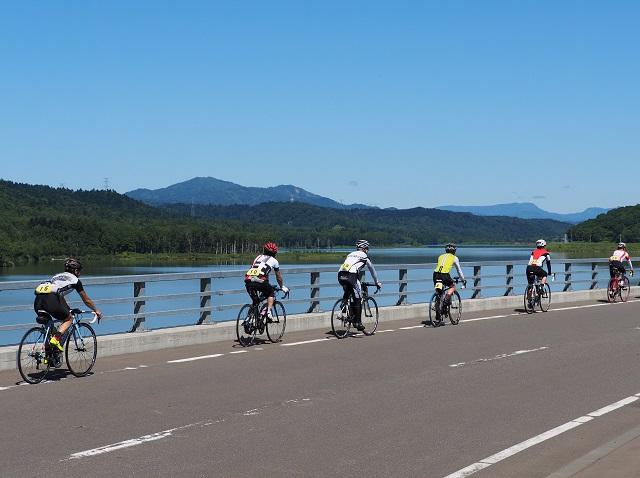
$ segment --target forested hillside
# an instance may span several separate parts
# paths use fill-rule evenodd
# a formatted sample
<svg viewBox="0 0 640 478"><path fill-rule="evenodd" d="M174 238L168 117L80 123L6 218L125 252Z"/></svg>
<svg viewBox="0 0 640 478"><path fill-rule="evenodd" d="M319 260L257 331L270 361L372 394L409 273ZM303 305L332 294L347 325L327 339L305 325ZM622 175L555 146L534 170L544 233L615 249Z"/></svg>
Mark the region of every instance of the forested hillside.
<svg viewBox="0 0 640 478"><path fill-rule="evenodd" d="M269 203L256 206L205 206L177 205L155 208L112 191L78 191L0 181L0 216L3 226L0 230L0 262L64 255L110 255L128 252L145 253L197 253L253 252L266 240L275 240L285 247L320 247L350 244L363 236L379 246L407 244L415 245L441 243L446 241L469 242L498 242L531 241L541 237L552 239L561 237L569 225L547 220L525 220L502 217L484 217L431 209L387 210L365 209L339 210L298 203Z"/></svg>
<svg viewBox="0 0 640 478"><path fill-rule="evenodd" d="M569 230L569 236L572 240L583 241L610 241L617 242L621 239L626 242L640 242L640 205L635 205L614 209L605 214L601 215L594 219L586 221L575 226Z"/></svg>

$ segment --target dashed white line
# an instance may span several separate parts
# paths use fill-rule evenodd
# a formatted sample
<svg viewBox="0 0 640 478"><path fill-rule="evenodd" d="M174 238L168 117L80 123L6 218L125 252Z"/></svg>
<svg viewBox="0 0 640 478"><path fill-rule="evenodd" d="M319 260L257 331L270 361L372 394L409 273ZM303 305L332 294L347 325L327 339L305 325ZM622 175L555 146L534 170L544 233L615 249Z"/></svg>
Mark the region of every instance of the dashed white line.
<svg viewBox="0 0 640 478"><path fill-rule="evenodd" d="M499 452L446 476L445 478L464 478L514 455L522 451L577 427L594 419L628 404L634 402L639 399L640 394L626 398L581 417L577 418L557 427L522 442Z"/></svg>
<svg viewBox="0 0 640 478"><path fill-rule="evenodd" d="M223 356L225 354L210 354L212 355L207 355L180 359L167 361L166 363L181 363L194 361Z"/></svg>
<svg viewBox="0 0 640 478"><path fill-rule="evenodd" d="M474 360L470 362L462 362L454 364L450 364L449 367L454 368L463 366L469 364L488 362L502 359L514 357L520 355L544 350L549 349L549 346L544 346L533 349L525 350L519 350L509 353L499 354L493 357L489 358L483 358Z"/></svg>
<svg viewBox="0 0 640 478"><path fill-rule="evenodd" d="M231 354L238 354L247 353L247 350L239 350L241 351L236 351L228 352Z"/></svg>
<svg viewBox="0 0 640 478"><path fill-rule="evenodd" d="M296 342L281 344L281 347L286 347L300 345L304 344L322 342L332 340L336 339L335 338L327 337L323 337L325 338L309 340L304 341Z"/></svg>
<svg viewBox="0 0 640 478"><path fill-rule="evenodd" d="M380 333L395 332L395 329L385 329L387 330L382 330L376 331L376 333Z"/></svg>
<svg viewBox="0 0 640 478"><path fill-rule="evenodd" d="M415 326L399 327L399 330L407 330L419 328L423 328L425 326L421 325L417 325Z"/></svg>

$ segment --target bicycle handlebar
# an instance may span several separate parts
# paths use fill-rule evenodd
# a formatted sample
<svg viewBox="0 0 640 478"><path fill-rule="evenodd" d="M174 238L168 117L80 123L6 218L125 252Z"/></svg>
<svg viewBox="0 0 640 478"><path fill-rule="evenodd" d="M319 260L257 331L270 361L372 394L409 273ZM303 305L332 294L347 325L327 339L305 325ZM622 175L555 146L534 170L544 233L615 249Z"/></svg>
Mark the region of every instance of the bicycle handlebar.
<svg viewBox="0 0 640 478"><path fill-rule="evenodd" d="M95 323L97 320L99 324L100 318L96 312L89 310L83 310L75 308L70 311L73 315L78 315L91 313L93 315L93 319L87 323L91 324Z"/></svg>
<svg viewBox="0 0 640 478"><path fill-rule="evenodd" d="M376 283L362 282L361 285L365 287L376 287L376 291L373 293L376 294L379 292L380 288Z"/></svg>

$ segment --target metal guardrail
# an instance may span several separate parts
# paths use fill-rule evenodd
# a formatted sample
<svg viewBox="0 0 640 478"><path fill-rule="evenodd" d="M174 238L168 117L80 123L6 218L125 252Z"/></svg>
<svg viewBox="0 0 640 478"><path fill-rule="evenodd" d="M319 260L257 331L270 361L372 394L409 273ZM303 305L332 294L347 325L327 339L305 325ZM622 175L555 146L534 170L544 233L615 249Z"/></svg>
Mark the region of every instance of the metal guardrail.
<svg viewBox="0 0 640 478"><path fill-rule="evenodd" d="M212 323L213 312L240 308L243 304L216 304L216 297L245 293L245 288L215 290L211 287L218 279L237 278L240 286L245 269L229 271L216 271L99 277L86 277L82 279L84 286L129 284L131 296L93 300L100 306L111 304L130 304L131 313L107 316L105 320L131 320L130 333L148 330L146 319L151 317L174 316L184 314L197 316L196 324ZM467 277L472 300L483 298L483 291L491 291L503 296L516 295L515 289L526 286L524 273L516 275L514 271L516 266L526 266L527 261L517 261L461 262L464 271L473 271ZM382 265L375 266L378 271L398 271L397 280L384 280L384 290L375 296L393 298L392 304L406 306L410 295L420 294L424 299L432 290L431 276L413 279L409 276L412 271L433 270L435 263ZM330 287L335 289L337 281L320 283L320 273L337 273L336 266L281 268L285 279L291 275L309 275L307 284L290 286L293 297L305 297L287 300L287 304L307 304L305 311L309 313L320 311L320 301L337 300L342 296L321 296L321 290ZM604 259L566 259L553 261L557 279L554 284L562 286L562 291L572 291L577 284L584 289L598 289L599 274L604 270L608 273L608 261ZM182 293L147 295L147 285L157 282L170 282L199 280L199 290ZM146 306L150 302L189 298L199 300L199 307L194 307L149 311ZM0 292L7 291L33 290L41 281L0 282ZM33 311L32 304L0 306L0 313ZM32 324L0 324L0 332L28 328ZM425 289L409 291L409 284L427 285ZM504 273L482 273L489 268L504 268ZM581 270L575 270L579 265L586 266ZM393 286L397 288L391 292L386 292ZM491 279L492 284L482 283ZM497 285L495 279L501 279Z"/></svg>

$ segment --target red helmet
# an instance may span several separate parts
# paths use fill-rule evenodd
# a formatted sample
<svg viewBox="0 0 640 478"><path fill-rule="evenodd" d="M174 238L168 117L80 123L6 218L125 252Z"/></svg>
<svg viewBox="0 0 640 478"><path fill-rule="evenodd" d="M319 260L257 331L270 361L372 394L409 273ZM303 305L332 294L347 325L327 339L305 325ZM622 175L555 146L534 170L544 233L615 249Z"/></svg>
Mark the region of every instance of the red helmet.
<svg viewBox="0 0 640 478"><path fill-rule="evenodd" d="M272 255L274 255L278 252L278 248L276 244L273 242L266 242L263 247L264 253Z"/></svg>

